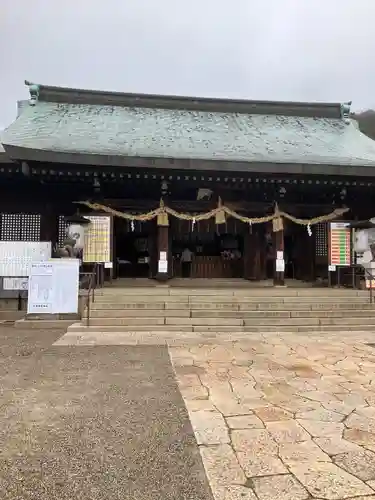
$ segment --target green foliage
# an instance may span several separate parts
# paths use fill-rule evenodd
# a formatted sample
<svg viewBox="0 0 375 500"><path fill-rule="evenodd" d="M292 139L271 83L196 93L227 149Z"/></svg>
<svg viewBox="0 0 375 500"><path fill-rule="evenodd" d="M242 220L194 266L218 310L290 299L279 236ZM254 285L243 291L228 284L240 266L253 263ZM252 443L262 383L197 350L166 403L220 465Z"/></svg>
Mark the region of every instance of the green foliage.
<svg viewBox="0 0 375 500"><path fill-rule="evenodd" d="M367 110L360 113L355 113L351 116L358 121L360 130L369 137L375 141L375 110Z"/></svg>

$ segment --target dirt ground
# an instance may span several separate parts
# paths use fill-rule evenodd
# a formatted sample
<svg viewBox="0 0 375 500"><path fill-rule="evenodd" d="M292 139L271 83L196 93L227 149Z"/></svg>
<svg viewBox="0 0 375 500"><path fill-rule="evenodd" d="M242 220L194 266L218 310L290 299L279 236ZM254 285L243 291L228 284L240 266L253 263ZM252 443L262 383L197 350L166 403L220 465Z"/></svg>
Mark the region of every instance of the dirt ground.
<svg viewBox="0 0 375 500"><path fill-rule="evenodd" d="M212 500L211 494L185 406L179 393L166 347L140 346L52 347L52 343L64 333L60 331L17 330L10 326L0 327L0 496L2 500L118 499L147 500L169 499L190 500Z"/></svg>

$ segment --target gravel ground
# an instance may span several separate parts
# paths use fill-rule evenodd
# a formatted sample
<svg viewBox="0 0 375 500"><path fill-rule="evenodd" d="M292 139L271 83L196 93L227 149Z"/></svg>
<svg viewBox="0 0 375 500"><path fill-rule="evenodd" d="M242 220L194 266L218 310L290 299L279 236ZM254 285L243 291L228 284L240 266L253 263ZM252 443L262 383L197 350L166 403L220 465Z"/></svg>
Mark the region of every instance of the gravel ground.
<svg viewBox="0 0 375 500"><path fill-rule="evenodd" d="M90 348L50 347L62 333L57 331L18 331L10 327L0 327L0 499L5 500L72 500L120 499L125 500L212 500L200 457L187 414L174 377L167 351L164 347L100 346Z"/></svg>

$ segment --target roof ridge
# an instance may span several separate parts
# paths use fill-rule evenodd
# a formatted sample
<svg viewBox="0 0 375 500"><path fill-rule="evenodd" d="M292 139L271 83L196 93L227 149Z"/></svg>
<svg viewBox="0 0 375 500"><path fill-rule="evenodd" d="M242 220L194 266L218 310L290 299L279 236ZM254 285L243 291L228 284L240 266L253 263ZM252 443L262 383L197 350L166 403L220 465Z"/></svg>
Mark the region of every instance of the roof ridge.
<svg viewBox="0 0 375 500"><path fill-rule="evenodd" d="M195 110L200 111L257 114L272 114L289 116L343 118L343 104L338 102L334 103L316 102L281 101L217 98L213 97L203 97L116 92L97 90L80 89L36 84L26 80L25 84L29 87L31 105L35 105L37 100L70 104L107 105L129 107L136 107Z"/></svg>

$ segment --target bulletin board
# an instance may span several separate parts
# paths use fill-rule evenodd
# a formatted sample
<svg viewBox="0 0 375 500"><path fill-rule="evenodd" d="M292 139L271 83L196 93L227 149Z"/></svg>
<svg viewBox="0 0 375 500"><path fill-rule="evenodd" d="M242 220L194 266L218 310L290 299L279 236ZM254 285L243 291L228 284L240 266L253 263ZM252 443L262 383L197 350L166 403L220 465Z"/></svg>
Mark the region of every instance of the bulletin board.
<svg viewBox="0 0 375 500"><path fill-rule="evenodd" d="M39 242L5 241L0 241L0 276L5 277L25 277L29 276L31 263L37 261L44 261L51 258L52 248L51 242Z"/></svg>
<svg viewBox="0 0 375 500"><path fill-rule="evenodd" d="M352 238L351 231L349 223L330 223L329 254L330 259L328 263L332 266L350 266L352 262L351 255L351 246Z"/></svg>
<svg viewBox="0 0 375 500"><path fill-rule="evenodd" d="M85 242L83 254L83 262L88 263L104 263L111 262L112 236L112 217L104 215L85 215L85 217L91 221L86 230L85 237Z"/></svg>

